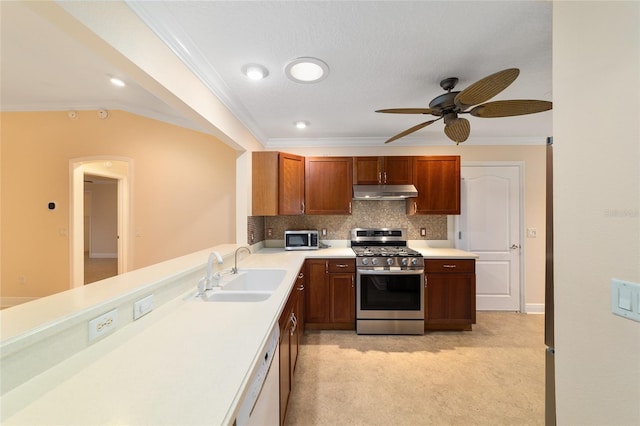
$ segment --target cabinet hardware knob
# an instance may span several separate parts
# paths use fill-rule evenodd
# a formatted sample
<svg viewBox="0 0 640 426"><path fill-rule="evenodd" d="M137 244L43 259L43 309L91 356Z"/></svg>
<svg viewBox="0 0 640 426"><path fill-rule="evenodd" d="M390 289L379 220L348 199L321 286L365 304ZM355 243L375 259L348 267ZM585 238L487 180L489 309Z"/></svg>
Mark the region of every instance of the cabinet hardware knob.
<svg viewBox="0 0 640 426"><path fill-rule="evenodd" d="M304 278L304 274L303 273L299 273L298 278L300 279Z"/></svg>

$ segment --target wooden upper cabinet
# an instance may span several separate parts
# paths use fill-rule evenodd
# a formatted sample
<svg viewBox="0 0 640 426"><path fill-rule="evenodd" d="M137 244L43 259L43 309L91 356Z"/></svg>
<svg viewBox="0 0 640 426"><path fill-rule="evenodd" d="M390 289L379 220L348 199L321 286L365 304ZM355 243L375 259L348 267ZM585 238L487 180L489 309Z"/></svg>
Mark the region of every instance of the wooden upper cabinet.
<svg viewBox="0 0 640 426"><path fill-rule="evenodd" d="M460 156L422 156L414 157L413 170L413 182L419 194L416 198L411 198L406 200L407 214L460 214Z"/></svg>
<svg viewBox="0 0 640 426"><path fill-rule="evenodd" d="M305 162L305 213L309 215L330 215L335 214L346 215L351 214L353 171L353 157L306 157Z"/></svg>
<svg viewBox="0 0 640 426"><path fill-rule="evenodd" d="M261 151L253 153L252 178L252 216L297 215L304 214L304 192L305 170L304 157L280 152Z"/></svg>
<svg viewBox="0 0 640 426"><path fill-rule="evenodd" d="M413 158L406 156L391 156L389 157L354 157L354 183L357 184L413 184Z"/></svg>

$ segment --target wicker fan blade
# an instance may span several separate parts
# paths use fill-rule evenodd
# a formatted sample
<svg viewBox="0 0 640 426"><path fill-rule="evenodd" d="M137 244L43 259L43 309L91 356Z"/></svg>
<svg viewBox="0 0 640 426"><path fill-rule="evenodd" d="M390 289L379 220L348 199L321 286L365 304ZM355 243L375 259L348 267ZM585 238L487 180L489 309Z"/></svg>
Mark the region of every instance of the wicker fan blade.
<svg viewBox="0 0 640 426"><path fill-rule="evenodd" d="M455 97L454 102L461 112L470 107L487 101L495 96L509 86L519 76L519 69L515 68L510 68L498 72L488 76L480 80L463 90Z"/></svg>
<svg viewBox="0 0 640 426"><path fill-rule="evenodd" d="M430 114L438 116L442 114L437 110L429 108L395 108L391 109L385 109L377 110L374 112L383 113L387 113L408 114Z"/></svg>
<svg viewBox="0 0 640 426"><path fill-rule="evenodd" d="M537 100L507 100L503 101L496 101L483 104L475 107L469 111L470 114L477 117L489 118L515 116L530 114L546 111L552 109L552 102Z"/></svg>
<svg viewBox="0 0 640 426"><path fill-rule="evenodd" d="M385 142L385 143L389 143L403 137L407 135L423 128L439 120L440 119L436 119L421 123L406 130L394 136L386 141Z"/></svg>
<svg viewBox="0 0 640 426"><path fill-rule="evenodd" d="M470 133L470 124L468 120L464 118L457 118L457 119L446 124L444 130L444 131L448 138L457 143L466 141Z"/></svg>

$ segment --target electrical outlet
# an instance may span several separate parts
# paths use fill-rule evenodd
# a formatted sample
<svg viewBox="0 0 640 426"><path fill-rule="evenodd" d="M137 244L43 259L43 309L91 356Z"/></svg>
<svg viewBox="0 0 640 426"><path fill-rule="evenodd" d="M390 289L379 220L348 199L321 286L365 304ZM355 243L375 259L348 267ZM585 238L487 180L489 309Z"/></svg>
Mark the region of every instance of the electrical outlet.
<svg viewBox="0 0 640 426"><path fill-rule="evenodd" d="M272 237L273 235L273 229L271 228L267 228L267 237Z"/></svg>
<svg viewBox="0 0 640 426"><path fill-rule="evenodd" d="M424 228L420 228L420 235L424 237L426 236L426 228L422 227Z"/></svg>
<svg viewBox="0 0 640 426"><path fill-rule="evenodd" d="M536 238L537 236L537 229L535 228L527 228L527 237L530 238Z"/></svg>
<svg viewBox="0 0 640 426"><path fill-rule="evenodd" d="M326 236L327 234L327 230L326 228L322 228L321 233L322 236Z"/></svg>
<svg viewBox="0 0 640 426"><path fill-rule="evenodd" d="M101 337L111 332L117 328L118 313L117 308L104 314L89 321L89 341L91 341Z"/></svg>
<svg viewBox="0 0 640 426"><path fill-rule="evenodd" d="M148 313L152 311L154 306L153 301L153 295L150 295L133 303L133 319L136 320Z"/></svg>

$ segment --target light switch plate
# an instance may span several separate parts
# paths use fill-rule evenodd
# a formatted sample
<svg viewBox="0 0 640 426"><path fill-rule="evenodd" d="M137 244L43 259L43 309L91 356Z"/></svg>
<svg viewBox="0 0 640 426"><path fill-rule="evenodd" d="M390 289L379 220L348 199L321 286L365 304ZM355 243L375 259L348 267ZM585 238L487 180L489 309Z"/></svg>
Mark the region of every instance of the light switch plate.
<svg viewBox="0 0 640 426"><path fill-rule="evenodd" d="M611 309L613 314L635 321L640 322L640 284L617 279L612 279L611 284Z"/></svg>
<svg viewBox="0 0 640 426"><path fill-rule="evenodd" d="M152 311L153 307L153 295L149 295L135 302L133 306L134 310L133 315L133 319L136 320L148 313Z"/></svg>

